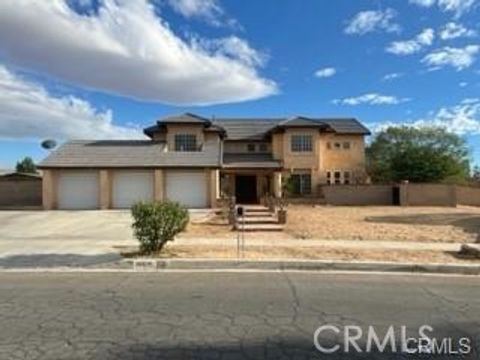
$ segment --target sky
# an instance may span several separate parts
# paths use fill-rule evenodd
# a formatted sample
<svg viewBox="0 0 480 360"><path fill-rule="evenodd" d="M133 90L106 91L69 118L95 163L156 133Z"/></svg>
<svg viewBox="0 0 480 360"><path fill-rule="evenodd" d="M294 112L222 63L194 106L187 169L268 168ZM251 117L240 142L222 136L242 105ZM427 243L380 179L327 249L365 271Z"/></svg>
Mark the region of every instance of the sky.
<svg viewBox="0 0 480 360"><path fill-rule="evenodd" d="M55 139L60 143L69 139L116 139L143 138L142 129L162 117L187 111L208 117L284 117L296 115L323 117L356 117L374 132L390 125L408 124L413 126L434 125L443 126L465 137L471 150L473 164L480 164L480 0L250 0L1 0L0 5L0 169L13 168L18 159L28 155L39 161L48 154L39 146L43 139Z"/></svg>

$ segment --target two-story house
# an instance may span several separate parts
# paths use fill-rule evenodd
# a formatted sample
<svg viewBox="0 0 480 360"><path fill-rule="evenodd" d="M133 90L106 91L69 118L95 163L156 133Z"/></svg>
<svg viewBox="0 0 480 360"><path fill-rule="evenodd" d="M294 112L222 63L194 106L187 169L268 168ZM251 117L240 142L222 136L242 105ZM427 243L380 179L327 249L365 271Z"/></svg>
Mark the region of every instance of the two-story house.
<svg viewBox="0 0 480 360"><path fill-rule="evenodd" d="M64 144L46 158L39 166L43 171L43 201L45 209L96 209L127 208L137 201L166 200L177 201L191 208L215 207L219 198L223 195L235 196L238 203L257 203L266 194L281 196L283 180L291 177L294 196L316 196L320 185L328 184L332 185L360 183L365 182L365 137L370 131L355 119L322 119L301 117L270 119L237 119L217 118L209 119L193 114L186 114L164 118L143 131L150 140L113 140L71 141Z"/></svg>

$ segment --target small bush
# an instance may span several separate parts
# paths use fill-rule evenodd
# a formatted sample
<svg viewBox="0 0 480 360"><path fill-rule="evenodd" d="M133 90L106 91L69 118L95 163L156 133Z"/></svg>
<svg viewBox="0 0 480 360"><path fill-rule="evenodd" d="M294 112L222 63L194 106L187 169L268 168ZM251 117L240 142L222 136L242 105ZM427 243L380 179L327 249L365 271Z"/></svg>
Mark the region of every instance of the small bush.
<svg viewBox="0 0 480 360"><path fill-rule="evenodd" d="M131 211L134 221L132 225L135 236L140 243L140 251L144 254L149 254L161 251L168 241L173 241L175 236L180 232L184 231L189 221L189 217L188 210L184 207L177 203L166 201L168 202L138 203L132 206Z"/></svg>

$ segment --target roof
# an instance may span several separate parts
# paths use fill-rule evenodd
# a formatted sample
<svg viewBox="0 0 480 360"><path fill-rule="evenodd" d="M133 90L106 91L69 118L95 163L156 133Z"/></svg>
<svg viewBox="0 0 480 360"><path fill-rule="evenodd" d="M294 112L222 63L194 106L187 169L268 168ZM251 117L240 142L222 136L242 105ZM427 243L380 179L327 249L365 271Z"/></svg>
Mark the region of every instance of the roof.
<svg viewBox="0 0 480 360"><path fill-rule="evenodd" d="M195 114L189 113L185 113L183 114L175 115L166 117L161 119L157 121L158 124L167 123L192 124L198 123L199 124L208 125L212 122L208 119Z"/></svg>
<svg viewBox="0 0 480 360"><path fill-rule="evenodd" d="M152 137L154 133L162 130L166 124L204 124L206 131L217 131L225 135L228 140L262 140L273 131L283 129L289 127L309 127L329 130L341 134L354 134L369 135L370 131L355 118L313 118L302 116L287 118L214 118L210 120L204 117L190 113L183 113L185 114L171 116L161 119L153 126L144 129L144 133L148 136Z"/></svg>
<svg viewBox="0 0 480 360"><path fill-rule="evenodd" d="M225 130L227 140L261 140L265 138L266 134L274 128L282 119L252 119L232 118L230 119L217 119L213 120L213 124L221 127Z"/></svg>
<svg viewBox="0 0 480 360"><path fill-rule="evenodd" d="M328 128L339 134L350 134L369 135L371 132L356 119L352 118L318 118L294 117L289 119L283 118L218 118L213 120L212 123L226 129L226 140L262 140L271 132L275 130L290 127L310 127L322 129Z"/></svg>
<svg viewBox="0 0 480 360"><path fill-rule="evenodd" d="M78 168L82 167L87 168L113 168L170 167L219 167L221 161L217 142L205 142L203 152L166 152L166 143L149 140L106 140L97 141L93 140L91 141L71 141L64 144L51 154L39 164L39 168L52 168L56 167L65 168Z"/></svg>
<svg viewBox="0 0 480 360"><path fill-rule="evenodd" d="M15 172L11 172L9 173L2 173L0 174L0 178L7 179L40 179L42 178L41 174L37 173L31 173Z"/></svg>
<svg viewBox="0 0 480 360"><path fill-rule="evenodd" d="M274 160L271 154L253 154L247 153L237 154L233 154L225 153L223 160L223 167L226 168L250 168L248 169L259 168L263 169L267 168L272 169L277 169L282 167L282 163L280 161Z"/></svg>

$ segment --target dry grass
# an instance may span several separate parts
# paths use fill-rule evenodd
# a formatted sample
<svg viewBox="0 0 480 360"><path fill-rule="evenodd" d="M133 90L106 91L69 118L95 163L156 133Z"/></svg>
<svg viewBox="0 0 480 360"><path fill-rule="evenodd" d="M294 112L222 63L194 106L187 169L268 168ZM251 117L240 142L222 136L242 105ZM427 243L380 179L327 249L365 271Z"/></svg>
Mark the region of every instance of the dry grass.
<svg viewBox="0 0 480 360"><path fill-rule="evenodd" d="M458 263L479 264L480 260L475 260L466 258L462 258L455 254L447 252L424 250L420 251L404 250L375 250L353 249L341 249L330 247L288 247L284 246L270 247L252 246L246 248L245 254L245 258L250 259L299 259L322 260L367 261L400 262L408 262L420 264L425 263ZM158 257L165 258L222 258L229 259L237 257L236 249L235 247L207 245L197 246L170 245L170 243Z"/></svg>
<svg viewBox="0 0 480 360"><path fill-rule="evenodd" d="M228 222L220 216L214 215L204 220L193 221L189 224L186 231L180 234L180 237L187 238L207 238L229 238L233 237L235 233L232 230L232 226L228 225Z"/></svg>
<svg viewBox="0 0 480 360"><path fill-rule="evenodd" d="M290 205L288 213L288 221L284 233L255 233L247 234L247 238L278 239L313 239L336 240L371 240L394 241L423 242L442 242L459 243L474 242L480 239L480 208L468 207L449 208L433 207L404 207L346 206L340 207L324 206ZM237 235L225 221L218 216L213 216L207 219L192 222L186 231L179 236L183 238L233 238Z"/></svg>
<svg viewBox="0 0 480 360"><path fill-rule="evenodd" d="M363 207L353 206L349 207L309 206L296 205L289 208L289 218L285 231L297 239L326 239L365 240L407 241L430 242L456 242L460 243L473 242L480 238L480 208L467 207L451 208L429 207Z"/></svg>

